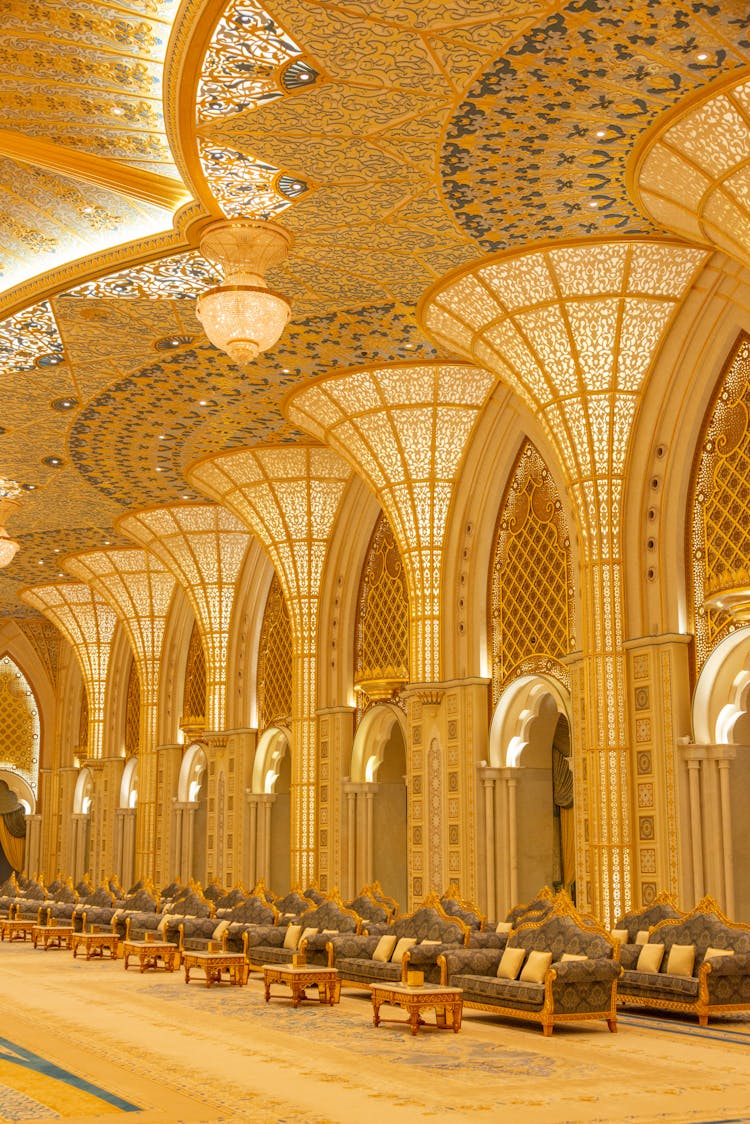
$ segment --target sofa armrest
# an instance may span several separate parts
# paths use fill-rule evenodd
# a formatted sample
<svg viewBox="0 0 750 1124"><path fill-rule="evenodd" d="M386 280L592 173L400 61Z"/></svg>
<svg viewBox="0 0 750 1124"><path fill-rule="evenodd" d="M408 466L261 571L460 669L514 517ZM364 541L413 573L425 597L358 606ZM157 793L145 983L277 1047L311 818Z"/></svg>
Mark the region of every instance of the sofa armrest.
<svg viewBox="0 0 750 1124"><path fill-rule="evenodd" d="M441 974L443 983L449 985L455 975L464 974L481 976L496 975L499 964L502 957L502 951L498 949L479 949L468 947L459 947L440 953L440 960L443 970Z"/></svg>
<svg viewBox="0 0 750 1124"><path fill-rule="evenodd" d="M622 944L620 948L620 963L623 969L631 970L636 968L641 949L644 946L631 943L626 944Z"/></svg>
<svg viewBox="0 0 750 1124"><path fill-rule="evenodd" d="M567 961L557 961L551 966L556 973L556 978L562 983L584 983L597 981L610 981L619 978L622 968L619 962L604 957L583 960Z"/></svg>
<svg viewBox="0 0 750 1124"><path fill-rule="evenodd" d="M716 957L704 961L701 967L716 976L732 976L750 973L750 953L736 953L733 955Z"/></svg>
<svg viewBox="0 0 750 1124"><path fill-rule="evenodd" d="M313 952L320 952L325 951L329 943L336 934L319 932L319 933L309 938L304 942L305 950ZM299 948L302 950L302 941Z"/></svg>

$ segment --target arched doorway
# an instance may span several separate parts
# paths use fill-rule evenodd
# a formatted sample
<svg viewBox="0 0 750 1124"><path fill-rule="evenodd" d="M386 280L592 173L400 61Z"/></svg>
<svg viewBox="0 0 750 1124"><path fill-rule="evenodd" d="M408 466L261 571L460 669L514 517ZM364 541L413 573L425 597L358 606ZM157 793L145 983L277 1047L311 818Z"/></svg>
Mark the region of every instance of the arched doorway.
<svg viewBox="0 0 750 1124"><path fill-rule="evenodd" d="M363 886L377 880L387 895L394 898L405 908L408 894L406 761L406 726L404 713L393 703L379 703L366 712L358 728L353 745L350 779L345 786L347 805L347 883L350 897L354 897Z"/></svg>
<svg viewBox="0 0 750 1124"><path fill-rule="evenodd" d="M207 856L207 803L205 782L207 759L204 746L196 741L185 748L178 778L177 799L174 806L172 853L173 876L185 885L191 877L205 885Z"/></svg>
<svg viewBox="0 0 750 1124"><path fill-rule="evenodd" d="M79 772L74 791L72 815L72 875L74 883L78 883L91 868L91 820L94 797L94 777L89 767L82 767Z"/></svg>
<svg viewBox="0 0 750 1124"><path fill-rule="evenodd" d="M480 764L480 779L484 785L487 852L487 911L502 917L512 906L530 898L544 884L575 891L576 863L570 711L570 700L562 684L548 676L525 676L512 683L500 698L492 720L490 735L490 762Z"/></svg>
<svg viewBox="0 0 750 1124"><path fill-rule="evenodd" d="M120 785L119 804L115 818L114 860L115 870L124 888L129 888L134 881L136 810L138 795L138 757L130 757L125 764Z"/></svg>
<svg viewBox="0 0 750 1124"><path fill-rule="evenodd" d="M282 896L289 888L291 872L291 740L287 727L272 726L265 730L258 743L255 756L251 791L248 795L248 883L253 884L259 879L263 879L269 887Z"/></svg>
<svg viewBox="0 0 750 1124"><path fill-rule="evenodd" d="M747 808L750 797L750 629L741 629L731 633L718 644L705 663L697 683L693 704L694 741L680 745L680 804L683 841L682 868L685 872L680 894L688 904L708 893L715 897L730 917L750 922L750 835L746 829Z"/></svg>

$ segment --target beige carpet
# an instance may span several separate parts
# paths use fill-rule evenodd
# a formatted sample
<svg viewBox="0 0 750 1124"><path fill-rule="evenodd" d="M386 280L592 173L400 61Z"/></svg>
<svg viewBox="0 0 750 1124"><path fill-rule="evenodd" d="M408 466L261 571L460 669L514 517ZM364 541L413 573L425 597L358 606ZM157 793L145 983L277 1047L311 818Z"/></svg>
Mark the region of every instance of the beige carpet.
<svg viewBox="0 0 750 1124"><path fill-rule="evenodd" d="M569 1122L750 1122L750 1020L725 1019L702 1031L694 1021L622 1014L618 1034L610 1034L603 1022L560 1026L548 1040L537 1027L467 1011L460 1034L425 1028L414 1038L405 1026L390 1023L374 1029L368 995L347 990L337 1008L306 1004L296 1010L283 997L265 1005L261 980L253 975L245 988L205 986L196 979L185 985L183 973L124 972L122 962L74 961L68 951L32 949L30 945L0 943L4 1017L3 1038L143 1109L124 1118L147 1121L221 1121L383 1124L440 1119L494 1122L499 1112L511 1114L514 1124L565 1124ZM58 1115L19 1116L10 1090L4 1084L0 1071L0 1119L113 1121L122 1111L99 1101L74 1116L75 1106L57 1105Z"/></svg>

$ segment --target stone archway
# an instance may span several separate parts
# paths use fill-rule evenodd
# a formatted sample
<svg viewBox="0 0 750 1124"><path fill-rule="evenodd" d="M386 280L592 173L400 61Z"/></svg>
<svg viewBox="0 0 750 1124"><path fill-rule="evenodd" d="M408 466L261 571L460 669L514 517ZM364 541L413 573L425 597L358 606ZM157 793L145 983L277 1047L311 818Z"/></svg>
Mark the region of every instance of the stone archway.
<svg viewBox="0 0 750 1124"><path fill-rule="evenodd" d="M490 761L480 763L480 778L484 791L486 875L486 907L489 913L501 917L514 905L531 897L541 885L549 884L575 891L576 850L574 825L570 699L564 687L551 676L529 675L514 681L501 695L490 725Z"/></svg>
<svg viewBox="0 0 750 1124"><path fill-rule="evenodd" d="M138 795L138 783L139 773L137 757L133 756L126 761L121 778L118 807L115 814L114 853L115 870L123 887L127 890L134 882L136 823L136 810Z"/></svg>
<svg viewBox="0 0 750 1124"><path fill-rule="evenodd" d="M405 909L408 892L407 793L405 780L406 770L406 719L400 708L391 703L380 703L368 709L359 725L352 748L350 779L345 782L346 814L345 842L347 857L347 889L353 898L363 886L377 880L387 895L396 899Z"/></svg>
<svg viewBox="0 0 750 1124"><path fill-rule="evenodd" d="M207 825L206 777L207 761L205 746L198 741L187 746L183 755L178 777L177 796L174 806L172 838L172 860L173 876L185 885L191 877L205 885L206 875Z"/></svg>
<svg viewBox="0 0 750 1124"><path fill-rule="evenodd" d="M246 836L248 841L246 867L246 883L252 886L260 879L282 896L289 887L291 872L291 771L292 755L291 734L285 726L271 726L265 730L258 742L253 765L252 786L248 793Z"/></svg>

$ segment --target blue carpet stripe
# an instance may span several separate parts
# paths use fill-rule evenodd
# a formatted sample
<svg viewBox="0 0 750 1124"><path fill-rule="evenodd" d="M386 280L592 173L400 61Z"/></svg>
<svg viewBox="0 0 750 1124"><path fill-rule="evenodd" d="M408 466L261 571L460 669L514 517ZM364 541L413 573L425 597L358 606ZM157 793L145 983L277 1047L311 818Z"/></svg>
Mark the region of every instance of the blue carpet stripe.
<svg viewBox="0 0 750 1124"><path fill-rule="evenodd" d="M141 1112L141 1108L74 1074L56 1065L26 1049L0 1037L0 1059L17 1064L22 1067L63 1082L81 1091L89 1094L125 1112Z"/></svg>
<svg viewBox="0 0 750 1124"><path fill-rule="evenodd" d="M743 1032L715 1027L702 1028L697 1026L693 1027L684 1025L665 1019L653 1019L643 1016L624 1016L618 1013L618 1021L632 1027L645 1026L658 1031L696 1038L703 1038L750 1047L750 1034ZM731 1121L726 1124L735 1124Z"/></svg>

